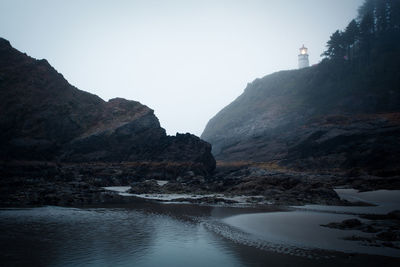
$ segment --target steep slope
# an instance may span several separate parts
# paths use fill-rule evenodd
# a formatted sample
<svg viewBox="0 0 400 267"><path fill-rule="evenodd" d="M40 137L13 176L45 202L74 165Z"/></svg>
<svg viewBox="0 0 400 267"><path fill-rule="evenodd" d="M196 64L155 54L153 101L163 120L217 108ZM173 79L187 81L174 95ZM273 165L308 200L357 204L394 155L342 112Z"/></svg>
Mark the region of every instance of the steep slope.
<svg viewBox="0 0 400 267"><path fill-rule="evenodd" d="M266 76L251 83L239 97L209 121L201 137L213 145L213 153L217 159L228 161L260 161L265 162L276 161L282 164L308 169L325 168L359 168L388 174L399 173L398 161L400 154L400 98L399 63L392 59L390 64L385 63L376 68L360 71L348 62L332 62L326 61L316 66L299 70L283 71Z"/></svg>
<svg viewBox="0 0 400 267"><path fill-rule="evenodd" d="M0 39L0 160L50 160L80 162L99 161L119 162L124 161L168 161L191 162L203 164L208 171L212 171L215 166L215 161L211 154L211 146L194 135L187 134L168 137L151 109L137 102L118 98L106 102L97 96L80 90L72 86L45 60L36 60L14 49L6 39Z"/></svg>

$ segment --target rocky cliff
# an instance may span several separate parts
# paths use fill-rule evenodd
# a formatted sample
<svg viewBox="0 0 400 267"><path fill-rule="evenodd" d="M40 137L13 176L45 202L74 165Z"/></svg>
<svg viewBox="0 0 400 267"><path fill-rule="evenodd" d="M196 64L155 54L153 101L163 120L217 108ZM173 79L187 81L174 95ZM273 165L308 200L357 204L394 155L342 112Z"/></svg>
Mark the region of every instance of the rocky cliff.
<svg viewBox="0 0 400 267"><path fill-rule="evenodd" d="M188 134L179 134L175 136L167 136L153 112L150 108L135 101L131 101L120 98L111 99L107 103L97 96L80 90L71 85L45 60L36 60L14 49L6 39L0 39L0 160L23 160L73 162L100 162L145 161L194 163L202 165L207 172L211 172L215 166L215 161L211 153L211 146L194 135Z"/></svg>
<svg viewBox="0 0 400 267"><path fill-rule="evenodd" d="M253 81L238 98L222 110L209 121L201 137L212 144L215 157L220 160L235 161L278 162L279 164L304 169L351 169L364 170L380 175L391 175L398 174L400 170L398 162L400 155L400 99L399 64L392 60L390 65L388 62L361 71L347 62L323 62L319 65L304 69L278 72Z"/></svg>

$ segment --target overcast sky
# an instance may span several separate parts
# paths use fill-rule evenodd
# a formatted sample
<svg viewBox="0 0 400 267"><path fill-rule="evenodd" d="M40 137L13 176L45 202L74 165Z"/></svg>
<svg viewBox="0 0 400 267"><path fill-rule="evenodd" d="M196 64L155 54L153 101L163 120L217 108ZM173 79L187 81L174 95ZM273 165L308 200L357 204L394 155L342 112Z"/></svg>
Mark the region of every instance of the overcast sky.
<svg viewBox="0 0 400 267"><path fill-rule="evenodd" d="M102 1L96 0L0 0L0 36L9 40L14 47L37 59L45 58L73 85L81 89L98 95L105 100L116 97L121 97L138 101L152 108L169 135L178 132L189 132L200 135L209 119L243 92L247 84L255 79L280 70L297 68L297 55L302 44L309 48L310 64L318 63L329 36L337 29L343 29L355 15L363 0L202 0L195 1L185 0Z"/></svg>

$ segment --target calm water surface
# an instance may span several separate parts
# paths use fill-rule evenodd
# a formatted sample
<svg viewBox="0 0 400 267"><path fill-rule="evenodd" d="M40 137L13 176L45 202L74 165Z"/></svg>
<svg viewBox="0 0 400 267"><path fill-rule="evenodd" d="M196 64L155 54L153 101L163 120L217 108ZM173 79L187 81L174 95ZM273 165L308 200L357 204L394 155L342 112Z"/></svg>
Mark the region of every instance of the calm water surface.
<svg viewBox="0 0 400 267"><path fill-rule="evenodd" d="M123 208L91 209L83 209L52 207L6 210L0 210L0 224L2 232L0 236L2 262L8 264L18 264L28 266L84 266L176 266L240 266L241 262L224 244L219 237L208 231L200 224L188 220L178 219L168 215Z"/></svg>
<svg viewBox="0 0 400 267"><path fill-rule="evenodd" d="M396 266L397 259L364 255L351 255L322 251L304 251L293 248L250 241L258 238L257 233L246 233L223 222L228 218L233 218L240 214L253 214L264 210L167 204L138 203L130 207L75 208L46 207L19 209L0 209L0 266L208 266L339 266L374 266L376 262L383 262L387 266Z"/></svg>

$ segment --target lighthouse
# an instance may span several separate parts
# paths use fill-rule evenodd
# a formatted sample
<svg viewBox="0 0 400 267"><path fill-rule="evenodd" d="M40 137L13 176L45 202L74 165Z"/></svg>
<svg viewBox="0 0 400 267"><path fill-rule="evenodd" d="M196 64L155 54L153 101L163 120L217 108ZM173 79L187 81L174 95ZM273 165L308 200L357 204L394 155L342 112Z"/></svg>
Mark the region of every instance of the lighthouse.
<svg viewBox="0 0 400 267"><path fill-rule="evenodd" d="M307 52L308 49L304 45L298 50L300 50L300 54L298 56L298 63L299 69L306 68L304 67L309 67L309 61L308 56L309 56Z"/></svg>

